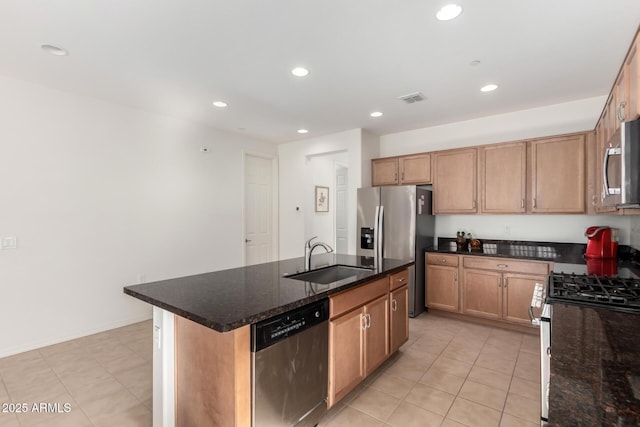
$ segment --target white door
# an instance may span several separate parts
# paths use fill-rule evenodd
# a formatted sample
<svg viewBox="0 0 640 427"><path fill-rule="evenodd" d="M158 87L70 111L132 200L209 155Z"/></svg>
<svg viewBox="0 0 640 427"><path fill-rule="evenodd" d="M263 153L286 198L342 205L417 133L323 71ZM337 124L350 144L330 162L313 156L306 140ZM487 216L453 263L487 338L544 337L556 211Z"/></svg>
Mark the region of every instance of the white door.
<svg viewBox="0 0 640 427"><path fill-rule="evenodd" d="M347 254L348 252L348 237L349 233L348 226L348 207L347 203L348 181L348 168L337 163L335 168L336 174L336 194L335 223L336 233L335 231L336 240L335 245L336 249L336 253Z"/></svg>
<svg viewBox="0 0 640 427"><path fill-rule="evenodd" d="M272 159L245 154L245 199L244 203L245 217L245 265L250 265L273 261L273 187L272 182L273 176Z"/></svg>

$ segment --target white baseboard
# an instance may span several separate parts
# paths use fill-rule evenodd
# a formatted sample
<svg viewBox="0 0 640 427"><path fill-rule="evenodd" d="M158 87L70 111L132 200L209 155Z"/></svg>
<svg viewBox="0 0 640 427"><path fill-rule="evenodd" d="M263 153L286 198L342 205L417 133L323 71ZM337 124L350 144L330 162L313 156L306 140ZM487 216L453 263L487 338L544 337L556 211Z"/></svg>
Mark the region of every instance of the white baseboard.
<svg viewBox="0 0 640 427"><path fill-rule="evenodd" d="M147 320L152 319L152 311L150 308L143 313L124 319L113 322L109 322L90 328L71 332L67 334L46 339L23 344L7 348L0 348L0 358L6 357L48 346L94 334L121 327ZM150 334L153 332L150 328Z"/></svg>

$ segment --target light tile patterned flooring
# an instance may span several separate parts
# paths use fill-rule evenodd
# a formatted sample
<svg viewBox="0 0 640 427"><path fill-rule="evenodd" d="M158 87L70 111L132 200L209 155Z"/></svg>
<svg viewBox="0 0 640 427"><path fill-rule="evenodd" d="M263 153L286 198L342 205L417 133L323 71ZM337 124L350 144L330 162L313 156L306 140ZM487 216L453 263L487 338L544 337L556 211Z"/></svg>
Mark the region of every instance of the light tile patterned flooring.
<svg viewBox="0 0 640 427"><path fill-rule="evenodd" d="M525 334L458 321L425 313L410 321L410 340L378 370L331 410L321 423L322 427L364 426L427 427L435 426L450 427L462 426L481 427L539 427L540 395L539 339L537 335Z"/></svg>
<svg viewBox="0 0 640 427"><path fill-rule="evenodd" d="M408 343L360 386L334 407L319 425L325 427L355 426L442 427L466 426L539 427L539 342L536 335L522 334L426 314L410 320L411 337ZM0 404L5 403L35 403L71 403L71 411L67 413L0 413L0 427L66 427L87 426L150 427L151 423L152 366L151 362L152 334L150 320L125 327L0 359Z"/></svg>

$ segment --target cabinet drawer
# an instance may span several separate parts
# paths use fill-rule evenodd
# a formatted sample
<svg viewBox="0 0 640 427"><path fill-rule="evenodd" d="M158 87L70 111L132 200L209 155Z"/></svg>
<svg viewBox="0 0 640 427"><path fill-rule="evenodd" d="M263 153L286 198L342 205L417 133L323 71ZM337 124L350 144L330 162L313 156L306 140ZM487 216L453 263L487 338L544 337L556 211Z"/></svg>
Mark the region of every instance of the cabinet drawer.
<svg viewBox="0 0 640 427"><path fill-rule="evenodd" d="M390 292L404 285L407 285L409 280L409 268L402 271L394 274L390 276Z"/></svg>
<svg viewBox="0 0 640 427"><path fill-rule="evenodd" d="M383 295L389 292L389 277L385 277L372 282L371 282L330 297L330 318L333 318L365 304L370 301Z"/></svg>
<svg viewBox="0 0 640 427"><path fill-rule="evenodd" d="M504 258L487 258L481 257L465 256L463 259L463 266L467 268L484 269L488 270L525 273L545 275L549 273L549 264L545 262L527 261Z"/></svg>
<svg viewBox="0 0 640 427"><path fill-rule="evenodd" d="M445 254L435 253L426 253L426 263L433 265L454 266L458 266L458 259L459 259L458 255Z"/></svg>

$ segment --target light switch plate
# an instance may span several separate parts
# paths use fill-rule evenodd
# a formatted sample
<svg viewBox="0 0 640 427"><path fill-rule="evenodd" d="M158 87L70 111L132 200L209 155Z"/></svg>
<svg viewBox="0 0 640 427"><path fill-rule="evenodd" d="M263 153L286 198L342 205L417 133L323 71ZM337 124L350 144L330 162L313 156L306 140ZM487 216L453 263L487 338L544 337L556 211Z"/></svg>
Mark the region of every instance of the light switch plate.
<svg viewBox="0 0 640 427"><path fill-rule="evenodd" d="M0 249L17 249L17 238L15 237L4 237L0 238Z"/></svg>

